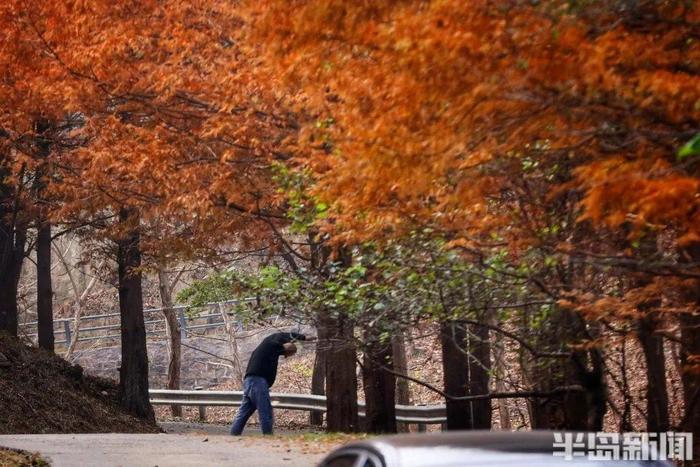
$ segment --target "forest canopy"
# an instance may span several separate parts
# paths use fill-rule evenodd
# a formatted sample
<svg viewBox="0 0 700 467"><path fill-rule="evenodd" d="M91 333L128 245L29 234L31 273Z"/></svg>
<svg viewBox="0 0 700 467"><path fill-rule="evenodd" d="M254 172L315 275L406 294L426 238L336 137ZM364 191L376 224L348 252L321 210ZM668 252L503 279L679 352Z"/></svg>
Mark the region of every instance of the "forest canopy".
<svg viewBox="0 0 700 467"><path fill-rule="evenodd" d="M286 312L318 327L329 403L328 429L350 431L358 429L355 360L361 354L369 431L395 431L393 387L405 375L395 366L391 339L424 325L439 334L442 351L448 428L491 428L491 399L520 398L529 401L531 428L666 430L700 431L700 2L683 0L522 1L518 0L384 0L366 3L331 0L66 1L33 3L11 0L0 5L0 243L0 328L18 333L17 285L27 253L70 231L116 264L123 329L123 402L140 416L153 416L148 405L141 274L187 260L222 264L222 248L261 253L261 263L243 272L217 270L181 297L183 301L258 296L257 317ZM644 397L632 394L625 365L628 345L642 354ZM50 274L44 274L44 300L37 305L40 322L51 315ZM521 379L503 398L504 365L511 365Z"/></svg>

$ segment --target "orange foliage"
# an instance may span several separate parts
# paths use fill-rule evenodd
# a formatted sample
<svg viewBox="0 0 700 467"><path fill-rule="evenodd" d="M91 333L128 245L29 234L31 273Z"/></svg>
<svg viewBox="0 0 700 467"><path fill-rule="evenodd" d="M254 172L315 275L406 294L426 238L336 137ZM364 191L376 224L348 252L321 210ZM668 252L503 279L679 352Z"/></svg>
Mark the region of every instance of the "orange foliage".
<svg viewBox="0 0 700 467"><path fill-rule="evenodd" d="M657 224L681 226L682 235L697 236L697 178L673 162L675 149L700 128L700 42L697 38L700 7L697 2L644 2L637 11L615 10L617 1L604 2L594 14L567 8L568 2L549 1L537 6L515 1L404 1L356 2L308 0L244 2L252 29L261 41L268 41L268 66L285 75L290 90L309 96L302 103L317 110L320 119L333 118L333 124L308 127L300 154L320 173L319 195L333 203L340 237L358 239L388 235L405 224L426 223L466 236L492 229L499 213L489 209L488 197L497 192L513 172L505 172L502 163L538 146L552 153L568 153L583 164L576 174L576 187L585 190L584 217L616 226L631 219L636 225ZM334 152L318 151L319 141L330 141Z"/></svg>
<svg viewBox="0 0 700 467"><path fill-rule="evenodd" d="M241 241L254 240L264 225L257 221L259 212L274 205L276 193L269 183L269 166L276 148L289 131L290 120L269 102L274 102L254 78L254 65L238 48L240 21L229 1L105 1L30 2L23 0L11 0L0 5L0 77L1 127L9 134L0 150L19 165L31 162L18 148L22 135L31 134L33 121L40 115L58 122L70 113L79 115L85 124L72 129L70 136L81 143L76 151L54 150L60 171L49 191L60 208L54 211L55 220L77 222L118 212L121 207L138 208L145 223L158 223L157 231L150 240L154 247L164 240L166 249L188 248L226 236Z"/></svg>

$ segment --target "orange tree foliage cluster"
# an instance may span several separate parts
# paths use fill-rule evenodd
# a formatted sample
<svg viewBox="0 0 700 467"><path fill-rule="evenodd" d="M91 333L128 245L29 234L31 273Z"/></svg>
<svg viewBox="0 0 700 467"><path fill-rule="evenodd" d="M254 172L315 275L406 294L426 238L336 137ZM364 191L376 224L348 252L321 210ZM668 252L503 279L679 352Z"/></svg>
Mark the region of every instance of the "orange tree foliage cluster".
<svg viewBox="0 0 700 467"><path fill-rule="evenodd" d="M503 225L503 215L488 202L509 181L508 162L534 150L573 160L577 166L572 186L585 192L581 205L584 217L615 227L631 222L637 230L653 226L673 226L684 240L698 238L698 181L691 164L675 164L675 150L700 129L700 7L697 2L639 2L633 4L621 1L592 2L593 7L576 7L580 2L542 2L538 6L518 1L397 1L357 2L300 0L248 2L251 24L258 37L269 41L270 66L284 73L291 89L304 91L319 114L319 124L308 129L306 153L319 174L318 194L334 205L341 238L382 237L407 224L435 224L464 241ZM307 150L324 146L323 141L332 141L333 153Z"/></svg>
<svg viewBox="0 0 700 467"><path fill-rule="evenodd" d="M242 241L251 240L261 227L257 214L275 204L275 193L267 182L276 145L289 131L291 121L276 109L252 76L253 65L236 46L240 23L229 2L103 1L30 2L14 0L0 4L0 42L4 45L0 54L0 103L0 125L8 136L2 140L2 154L18 174L20 167L33 164L29 152L18 142L31 133L37 117L59 122L70 116L78 122L61 135L76 143L69 151L54 146L55 171L49 191L56 207L53 218L79 224L116 213L120 208L137 209L143 222L158 228L154 235L144 238L147 249L190 249L227 233Z"/></svg>

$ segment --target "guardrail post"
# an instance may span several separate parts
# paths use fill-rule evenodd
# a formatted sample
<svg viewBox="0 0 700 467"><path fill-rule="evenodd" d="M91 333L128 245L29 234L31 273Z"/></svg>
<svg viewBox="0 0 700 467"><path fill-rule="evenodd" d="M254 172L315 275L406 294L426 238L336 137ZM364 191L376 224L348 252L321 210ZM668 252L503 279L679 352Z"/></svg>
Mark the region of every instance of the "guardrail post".
<svg viewBox="0 0 700 467"><path fill-rule="evenodd" d="M178 319L180 326L182 339L187 337L186 328L186 320L184 308L178 311Z"/></svg>
<svg viewBox="0 0 700 467"><path fill-rule="evenodd" d="M206 406L202 405L200 405L199 407L198 405L199 415L199 422L203 422L202 423L206 422ZM199 386L198 386L194 388L196 391L200 391L204 389L203 387Z"/></svg>
<svg viewBox="0 0 700 467"><path fill-rule="evenodd" d="M64 331L66 343L66 346L69 346L71 342L72 338L71 332L70 321L64 319L63 323L64 327Z"/></svg>
<svg viewBox="0 0 700 467"><path fill-rule="evenodd" d="M206 327L203 328L206 335L206 331L210 328L209 327L212 323L212 317L208 315L210 315L215 311L216 307L209 305L208 305L204 307L204 311L203 312L206 317L204 318ZM218 307L222 306L219 303Z"/></svg>
<svg viewBox="0 0 700 467"><path fill-rule="evenodd" d="M418 422L417 427L419 433L426 432L426 424L424 423L419 423ZM422 407L426 405L427 404L419 404L417 405Z"/></svg>

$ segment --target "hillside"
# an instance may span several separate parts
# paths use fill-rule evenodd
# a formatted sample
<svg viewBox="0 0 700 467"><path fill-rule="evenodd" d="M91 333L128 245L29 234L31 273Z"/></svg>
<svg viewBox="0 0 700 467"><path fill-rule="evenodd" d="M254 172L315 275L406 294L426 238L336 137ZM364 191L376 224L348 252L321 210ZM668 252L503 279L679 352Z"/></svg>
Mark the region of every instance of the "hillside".
<svg viewBox="0 0 700 467"><path fill-rule="evenodd" d="M117 386L113 381L84 375L80 366L70 364L64 360L47 352L27 346L4 333L0 333L0 434L23 433L81 433L114 432L160 432L158 427L123 412L117 404Z"/></svg>

